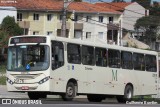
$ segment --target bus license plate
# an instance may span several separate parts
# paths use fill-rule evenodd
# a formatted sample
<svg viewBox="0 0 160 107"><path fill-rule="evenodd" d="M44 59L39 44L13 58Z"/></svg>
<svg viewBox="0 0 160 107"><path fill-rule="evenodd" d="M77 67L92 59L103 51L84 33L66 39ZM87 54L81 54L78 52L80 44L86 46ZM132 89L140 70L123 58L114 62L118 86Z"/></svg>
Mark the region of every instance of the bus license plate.
<svg viewBox="0 0 160 107"><path fill-rule="evenodd" d="M27 86L22 86L21 89L24 90L29 90L29 87Z"/></svg>

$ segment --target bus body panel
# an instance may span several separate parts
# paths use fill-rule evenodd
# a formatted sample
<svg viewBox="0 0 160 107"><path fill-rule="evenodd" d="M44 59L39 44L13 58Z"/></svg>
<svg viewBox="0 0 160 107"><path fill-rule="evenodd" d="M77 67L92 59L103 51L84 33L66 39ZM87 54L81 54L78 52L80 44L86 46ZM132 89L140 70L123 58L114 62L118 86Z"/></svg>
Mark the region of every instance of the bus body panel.
<svg viewBox="0 0 160 107"><path fill-rule="evenodd" d="M77 86L79 95L80 94L96 94L117 95L124 95L125 86L128 84L132 84L133 85L134 95L144 95L157 94L158 80L158 72L136 71L138 70L128 69L105 67L100 67L95 65L91 66L92 65L74 64L68 63L67 54L66 48L67 48L66 44L71 43L83 45L87 45L95 47L101 47L107 49L113 49L117 50L124 51L146 54L150 54L153 55L158 56L156 52L149 51L132 48L122 47L113 45L109 45L97 43L89 43L84 41L65 39L67 38L56 38L54 37L52 38L44 36L47 38L47 43L41 43L41 45L48 45L50 50L50 62L49 67L47 70L43 71L28 71L28 74L23 74L22 72L8 71L7 72L7 78L14 82L17 78L21 76L23 77L27 75L29 78L29 75L39 75L34 78L35 79L29 80L28 80L23 83L14 84L12 85L7 82L7 87L8 91L23 91L27 92L31 91L42 92L65 93L66 91L66 87L69 80L74 79L77 81ZM64 65L58 68L53 70L52 67L52 63L51 40L63 42L64 46ZM39 81L48 76L49 76L49 80L45 82L42 84L38 84ZM16 45L29 45L34 44L35 46L35 43L22 43ZM157 65L157 71L159 71L158 64ZM9 46L14 46L13 44L9 44Z"/></svg>
<svg viewBox="0 0 160 107"><path fill-rule="evenodd" d="M47 71L43 71L27 72L14 72L16 71L12 72L14 71L10 72L7 72L7 78L13 82L13 84L12 85L7 82L7 87L8 91L48 91L49 93L50 89L50 85L49 87L50 81L50 79L42 84L37 83L46 77L49 77L50 74L49 73L50 70Z"/></svg>

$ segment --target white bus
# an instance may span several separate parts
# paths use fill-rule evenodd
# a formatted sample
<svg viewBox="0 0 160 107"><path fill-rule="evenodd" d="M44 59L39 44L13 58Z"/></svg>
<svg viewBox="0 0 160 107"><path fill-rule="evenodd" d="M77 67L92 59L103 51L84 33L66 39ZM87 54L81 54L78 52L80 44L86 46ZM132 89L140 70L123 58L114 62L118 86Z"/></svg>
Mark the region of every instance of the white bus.
<svg viewBox="0 0 160 107"><path fill-rule="evenodd" d="M15 92L27 92L30 99L46 98L46 96L50 94L55 95L61 95L64 100L71 100L78 95L87 95L88 100L94 102L99 102L108 97L115 96L119 102L123 102L131 100L132 97L138 95L150 95L157 94L158 86L158 78L159 74L158 61L158 56L157 52L152 51L126 47L105 44L79 40L75 39L71 39L59 37L52 37L40 35L39 36L32 35L30 36L17 36L9 38L8 49L7 78L7 85L8 91Z"/></svg>

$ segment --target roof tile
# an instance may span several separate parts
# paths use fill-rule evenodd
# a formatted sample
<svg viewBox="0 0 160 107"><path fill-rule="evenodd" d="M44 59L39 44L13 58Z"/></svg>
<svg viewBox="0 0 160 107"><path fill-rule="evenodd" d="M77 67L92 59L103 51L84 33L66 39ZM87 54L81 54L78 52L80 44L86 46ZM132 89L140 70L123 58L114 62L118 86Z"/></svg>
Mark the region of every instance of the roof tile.
<svg viewBox="0 0 160 107"><path fill-rule="evenodd" d="M129 2L117 2L111 3L105 2L107 3L96 3L95 5L103 7L112 9L117 11L121 11L125 9L125 7L126 7L131 4L133 3Z"/></svg>
<svg viewBox="0 0 160 107"><path fill-rule="evenodd" d="M44 10L49 11L61 11L63 7L63 3L62 1L54 0L0 0L0 6L11 6L15 7L19 10L35 10L40 11ZM101 13L110 13L121 14L121 13L117 11L110 8L102 7L92 4L85 2L73 2L68 6L68 10L71 11L75 10L77 12L84 12ZM13 2L6 2L8 1L15 1Z"/></svg>

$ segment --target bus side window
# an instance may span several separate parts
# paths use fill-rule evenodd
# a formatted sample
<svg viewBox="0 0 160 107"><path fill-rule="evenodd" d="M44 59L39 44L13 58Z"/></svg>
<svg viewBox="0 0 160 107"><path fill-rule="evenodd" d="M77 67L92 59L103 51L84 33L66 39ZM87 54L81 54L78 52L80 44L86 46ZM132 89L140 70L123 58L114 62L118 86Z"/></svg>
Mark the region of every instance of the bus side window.
<svg viewBox="0 0 160 107"><path fill-rule="evenodd" d="M109 49L108 52L108 59L109 67L114 68L120 68L120 51L116 50Z"/></svg>
<svg viewBox="0 0 160 107"><path fill-rule="evenodd" d="M134 69L137 70L145 71L145 66L144 55L143 54L135 53L133 55L133 61Z"/></svg>
<svg viewBox="0 0 160 107"><path fill-rule="evenodd" d="M121 65L123 69L133 69L132 57L132 53L130 52L122 51L121 54Z"/></svg>
<svg viewBox="0 0 160 107"><path fill-rule="evenodd" d="M156 61L157 63L156 58L156 56L150 55L146 55L145 58L146 67L146 71L155 72L157 71L157 66Z"/></svg>
<svg viewBox="0 0 160 107"><path fill-rule="evenodd" d="M90 46L82 46L82 64L87 65L94 65L95 64L94 55L94 48Z"/></svg>
<svg viewBox="0 0 160 107"><path fill-rule="evenodd" d="M62 42L54 41L52 41L52 68L53 70L58 68L64 65L64 47Z"/></svg>
<svg viewBox="0 0 160 107"><path fill-rule="evenodd" d="M95 48L95 56L96 62L96 66L100 66L105 67L107 66L107 50L102 48Z"/></svg>
<svg viewBox="0 0 160 107"><path fill-rule="evenodd" d="M68 63L79 64L81 64L81 49L80 45L74 44L72 44L68 43L67 46L67 51L68 59Z"/></svg>

